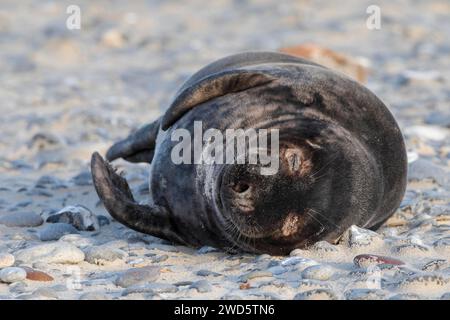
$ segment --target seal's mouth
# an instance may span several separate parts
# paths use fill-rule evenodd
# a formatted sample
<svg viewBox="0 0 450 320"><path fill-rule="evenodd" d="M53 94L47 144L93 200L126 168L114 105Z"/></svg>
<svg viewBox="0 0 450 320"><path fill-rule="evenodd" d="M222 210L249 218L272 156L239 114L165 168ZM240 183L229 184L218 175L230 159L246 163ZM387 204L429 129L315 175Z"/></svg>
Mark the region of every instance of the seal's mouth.
<svg viewBox="0 0 450 320"><path fill-rule="evenodd" d="M240 247L243 243L249 243L253 239L263 238L269 236L271 236L259 226L251 221L254 213L255 209L251 202L245 200L245 196L251 195L252 190L252 186L244 182L239 183L230 187L228 183L224 181L226 176L230 174L231 166L224 166L217 177L214 197L214 201L218 214L219 222L224 228L226 237ZM237 214L233 214L231 207L241 212L246 212L243 216L238 218ZM240 198L234 198L235 194L240 195Z"/></svg>
<svg viewBox="0 0 450 320"><path fill-rule="evenodd" d="M305 223L304 214L295 212L289 212L288 214L281 218L277 222L270 225L270 227L258 225L252 221L243 222L240 218L239 220L232 216L228 217L224 215L224 220L226 221L228 230L235 230L231 234L236 241L250 243L254 240L259 239L266 239L264 240L276 239L277 241L296 242L301 234L302 229Z"/></svg>
<svg viewBox="0 0 450 320"><path fill-rule="evenodd" d="M266 238L280 238L280 231L283 236L295 238L300 229L302 201L305 186L303 182L305 173L304 167L308 162L302 149L289 145L283 144L279 157L281 164L280 171L273 175L267 175L261 174L261 165L244 164L240 165L224 165L216 179L215 201L220 217L220 222L227 231L227 236L235 239L240 242L245 238L252 240Z"/></svg>
<svg viewBox="0 0 450 320"><path fill-rule="evenodd" d="M280 166L278 172L273 175L264 175L260 173L260 167L253 165L224 165L216 175L215 204L218 210L218 216L220 228L227 239L237 246L249 249L271 246L275 248L282 246L288 248L302 246L308 241L322 237L331 230L336 228L336 222L339 217L339 212L330 217L324 212L330 212L330 206L334 200L334 194L330 191L337 186L344 186L341 182L346 181L345 174L348 170L342 166L347 163L340 161L339 172L333 171L330 165L339 160L338 153L332 152L312 139L295 142L280 141Z"/></svg>

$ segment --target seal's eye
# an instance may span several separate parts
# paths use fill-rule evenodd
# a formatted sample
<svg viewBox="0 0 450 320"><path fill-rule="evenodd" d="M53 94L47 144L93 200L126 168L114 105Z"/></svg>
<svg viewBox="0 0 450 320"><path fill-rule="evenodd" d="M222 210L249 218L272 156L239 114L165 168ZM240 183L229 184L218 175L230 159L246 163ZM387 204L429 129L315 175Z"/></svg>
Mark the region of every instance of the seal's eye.
<svg viewBox="0 0 450 320"><path fill-rule="evenodd" d="M239 182L232 186L232 190L236 192L237 193L244 193L250 189L250 185L248 183L244 182Z"/></svg>
<svg viewBox="0 0 450 320"><path fill-rule="evenodd" d="M289 170L293 173L299 171L300 168L302 164L301 158L302 160L302 158L300 150L296 149L290 149L292 148L285 150L285 157L287 161Z"/></svg>

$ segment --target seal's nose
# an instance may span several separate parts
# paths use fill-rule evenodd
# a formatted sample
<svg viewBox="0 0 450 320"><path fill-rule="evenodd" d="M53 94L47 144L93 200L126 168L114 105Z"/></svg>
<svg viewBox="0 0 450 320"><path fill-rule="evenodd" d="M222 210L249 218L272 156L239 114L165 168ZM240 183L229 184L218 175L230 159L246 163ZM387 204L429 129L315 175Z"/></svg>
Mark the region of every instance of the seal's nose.
<svg viewBox="0 0 450 320"><path fill-rule="evenodd" d="M250 189L250 185L246 182L242 181L239 181L231 187L234 192L240 194L246 193Z"/></svg>
<svg viewBox="0 0 450 320"><path fill-rule="evenodd" d="M249 182L241 180L243 181L238 181L231 186L231 189L234 194L234 204L238 207L240 212L247 215L253 213L255 209L252 193L253 186Z"/></svg>

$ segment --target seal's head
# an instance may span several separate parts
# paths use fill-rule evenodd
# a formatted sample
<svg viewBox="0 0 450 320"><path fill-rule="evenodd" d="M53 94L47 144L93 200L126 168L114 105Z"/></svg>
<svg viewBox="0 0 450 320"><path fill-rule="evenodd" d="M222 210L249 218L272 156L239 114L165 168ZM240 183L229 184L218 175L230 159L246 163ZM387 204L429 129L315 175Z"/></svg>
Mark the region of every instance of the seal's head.
<svg viewBox="0 0 450 320"><path fill-rule="evenodd" d="M322 237L336 228L342 215L325 217L324 213L332 200L326 191L333 184L336 177L332 169L338 161L341 172L350 172L339 152L318 145L307 139L293 144L292 140L288 143L281 143L279 151L279 166L277 171L266 175L261 173L261 165L237 164L224 166L218 181L216 203L231 236L238 240L240 245L264 248L265 252L273 246L269 251L280 253L277 248L289 249L307 245ZM340 182L342 193L348 188L344 177Z"/></svg>
<svg viewBox="0 0 450 320"><path fill-rule="evenodd" d="M326 119L320 120L308 115L300 114L284 122L282 127L277 123L263 122L269 127L277 126L279 130L278 167L272 174L262 174L262 164L230 164L222 166L216 184L214 200L222 227L235 245L247 251L268 252L275 254L287 254L293 249L306 247L320 240L336 241L348 227L356 223L362 225L368 221L367 215L379 210L382 199L382 185L379 180L381 176L377 162L364 144L346 129Z"/></svg>

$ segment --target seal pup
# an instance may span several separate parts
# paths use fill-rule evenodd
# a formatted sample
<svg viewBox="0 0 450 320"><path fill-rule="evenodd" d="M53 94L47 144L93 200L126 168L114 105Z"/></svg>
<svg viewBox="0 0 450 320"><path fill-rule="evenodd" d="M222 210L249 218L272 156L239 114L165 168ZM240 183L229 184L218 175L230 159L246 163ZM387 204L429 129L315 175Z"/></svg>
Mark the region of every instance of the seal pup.
<svg viewBox="0 0 450 320"><path fill-rule="evenodd" d="M376 229L396 210L405 192L407 164L404 141L398 125L384 103L362 85L341 74L309 61L284 54L268 52L249 52L230 56L209 64L186 81L163 116L115 144L107 152L106 161L96 152L91 158L91 169L96 190L105 207L112 217L127 226L138 231L186 245L219 247L226 250L285 255L295 248L304 248L320 240L335 242L350 225ZM261 175L262 164L175 164L171 159L171 151L179 143L171 138L176 129L182 129L193 134L196 121L201 121L203 129L214 128L224 133L227 129L277 129L279 133L279 168L275 174ZM148 205L136 203L125 179L116 173L108 162L120 158L130 161L151 163L150 176L151 201Z"/></svg>

